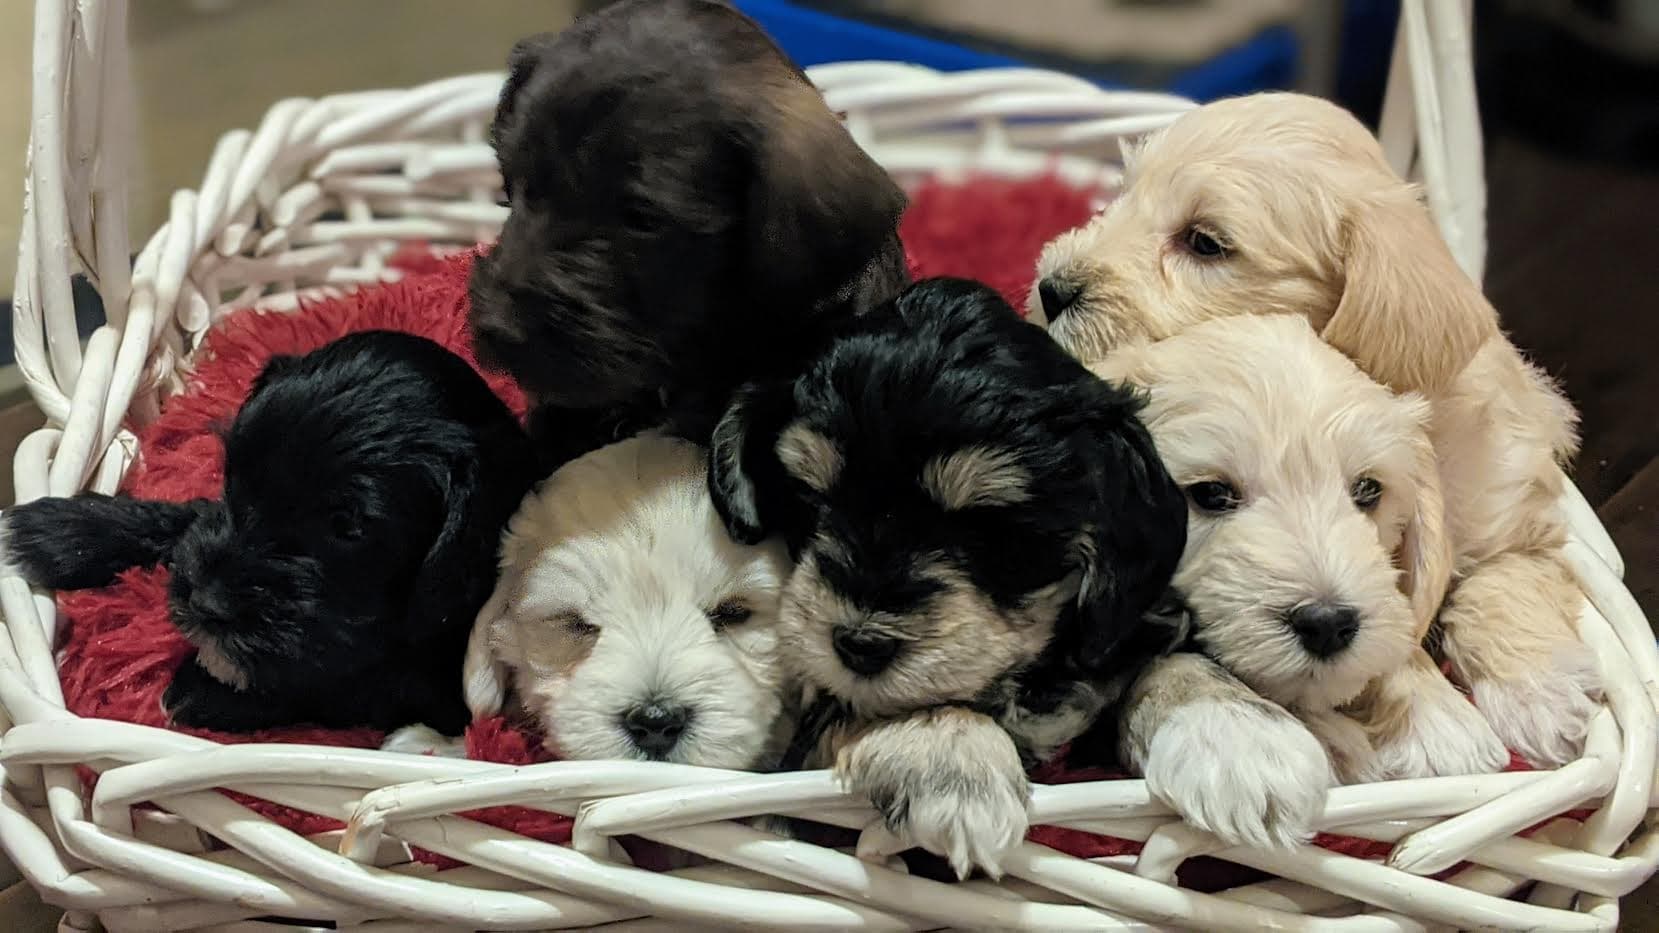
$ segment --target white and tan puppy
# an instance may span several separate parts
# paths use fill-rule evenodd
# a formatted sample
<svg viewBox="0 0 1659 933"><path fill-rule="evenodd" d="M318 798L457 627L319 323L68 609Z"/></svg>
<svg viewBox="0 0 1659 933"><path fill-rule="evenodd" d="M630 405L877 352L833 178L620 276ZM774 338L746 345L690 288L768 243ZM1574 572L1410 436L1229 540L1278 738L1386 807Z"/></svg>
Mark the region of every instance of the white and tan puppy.
<svg viewBox="0 0 1659 933"><path fill-rule="evenodd" d="M1351 781L1496 771L1508 758L1498 737L1419 646L1424 630L1412 600L1436 588L1448 557L1439 484L1428 436L1429 407L1420 397L1396 396L1322 341L1300 315L1226 317L1198 324L1160 342L1123 348L1092 367L1097 374L1144 387L1150 400L1142 416L1168 469L1190 500L1187 543L1172 585L1187 604L1198 652L1156 662L1132 689L1122 729L1125 757L1145 775L1153 792L1197 824L1232 842L1287 845L1310 833L1332 779Z"/></svg>
<svg viewBox="0 0 1659 933"><path fill-rule="evenodd" d="M1590 653L1576 635L1580 590L1561 553L1567 534L1557 506L1563 482L1558 466L1576 451L1575 413L1556 387L1502 336L1495 311L1454 260L1414 189L1392 173L1375 138L1347 112L1327 102L1296 94L1265 94L1220 101L1195 109L1126 152L1126 189L1101 215L1046 247L1031 300L1045 309L1055 339L1088 363L1120 347L1167 337L1199 322L1227 314L1290 313L1305 317L1326 341L1394 390L1421 392L1433 403L1431 434L1441 474L1453 551L1449 599L1439 613L1445 653L1505 743L1540 765L1560 764L1579 753L1601 683ZM1441 600L1420 599L1419 610L1433 614Z"/></svg>
<svg viewBox="0 0 1659 933"><path fill-rule="evenodd" d="M724 768L768 767L787 739L781 672L776 663L776 620L781 585L791 567L783 545L773 540L749 547L730 539L708 496L704 450L681 440L648 434L602 448L563 466L527 498L504 534L501 578L475 627L466 665L465 695L476 716L503 709L510 687L544 727L551 748L564 758L657 760Z"/></svg>

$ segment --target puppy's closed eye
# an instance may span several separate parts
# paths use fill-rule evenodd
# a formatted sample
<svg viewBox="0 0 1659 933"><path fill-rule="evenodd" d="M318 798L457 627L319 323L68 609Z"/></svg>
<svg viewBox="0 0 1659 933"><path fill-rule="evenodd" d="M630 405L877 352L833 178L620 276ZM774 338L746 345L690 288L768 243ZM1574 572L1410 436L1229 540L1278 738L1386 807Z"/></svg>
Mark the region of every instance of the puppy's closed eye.
<svg viewBox="0 0 1659 933"><path fill-rule="evenodd" d="M728 597L706 612L715 631L721 632L749 621L753 614L753 610L746 600L739 597Z"/></svg>
<svg viewBox="0 0 1659 933"><path fill-rule="evenodd" d="M589 638L597 636L601 627L589 621L579 612L573 610L561 613L553 617L551 621L569 635L578 638Z"/></svg>
<svg viewBox="0 0 1659 933"><path fill-rule="evenodd" d="M340 504L333 508L329 515L329 531L338 542L355 543L363 539L365 532L365 517L360 509L350 504Z"/></svg>

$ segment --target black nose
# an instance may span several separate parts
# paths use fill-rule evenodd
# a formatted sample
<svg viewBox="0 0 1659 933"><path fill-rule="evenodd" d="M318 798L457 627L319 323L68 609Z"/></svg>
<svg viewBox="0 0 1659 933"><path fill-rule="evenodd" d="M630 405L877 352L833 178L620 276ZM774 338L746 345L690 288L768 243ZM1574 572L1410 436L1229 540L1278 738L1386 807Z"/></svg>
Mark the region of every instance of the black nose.
<svg viewBox="0 0 1659 933"><path fill-rule="evenodd" d="M1307 651L1319 658L1328 658L1345 649L1353 640L1359 628L1358 612L1349 606L1316 603L1296 607L1285 618Z"/></svg>
<svg viewBox="0 0 1659 933"><path fill-rule="evenodd" d="M891 664L899 649L899 642L889 636L863 629L847 627L839 627L834 630L832 637L835 652L845 666L859 675L871 676L880 672Z"/></svg>
<svg viewBox="0 0 1659 933"><path fill-rule="evenodd" d="M1040 302L1047 318L1052 322L1075 305L1083 290L1078 284L1053 276L1047 276L1040 281L1038 287Z"/></svg>
<svg viewBox="0 0 1659 933"><path fill-rule="evenodd" d="M684 730L689 718L689 712L682 706L653 701L633 707L623 715L623 725L638 748L650 755L663 755L676 744Z"/></svg>

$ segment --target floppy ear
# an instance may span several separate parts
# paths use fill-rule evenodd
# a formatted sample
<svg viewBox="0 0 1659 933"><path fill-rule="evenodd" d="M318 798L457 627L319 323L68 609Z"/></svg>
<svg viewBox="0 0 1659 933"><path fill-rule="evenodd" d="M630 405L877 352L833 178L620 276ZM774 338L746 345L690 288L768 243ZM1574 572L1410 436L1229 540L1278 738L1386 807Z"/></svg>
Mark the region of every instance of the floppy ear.
<svg viewBox="0 0 1659 933"><path fill-rule="evenodd" d="M509 677L508 669L499 656L496 648L497 630L506 623L505 612L510 587L509 574L505 573L489 599L478 614L470 633L463 666L463 689L466 705L475 719L495 715L505 708Z"/></svg>
<svg viewBox="0 0 1659 933"><path fill-rule="evenodd" d="M1444 506L1438 470L1432 448L1425 439L1418 439L1414 469L1417 485L1413 512L1407 523L1397 557L1397 564L1402 570L1400 585L1410 600L1417 626L1416 634L1419 641L1425 636L1435 619L1449 587L1454 557L1449 535L1445 526Z"/></svg>
<svg viewBox="0 0 1659 933"><path fill-rule="evenodd" d="M503 156L503 136L516 125L520 96L546 51L556 40L557 34L549 32L534 35L521 39L510 50L507 61L508 74L501 90L496 111L489 130L489 141L499 163ZM511 198L509 174L503 164L503 188L506 195Z"/></svg>
<svg viewBox="0 0 1659 933"><path fill-rule="evenodd" d="M795 413L791 382L766 384L749 383L738 390L715 429L710 442L708 480L712 501L730 535L742 544L754 544L783 531L789 519L797 510L789 480L776 450L778 438Z"/></svg>
<svg viewBox="0 0 1659 933"><path fill-rule="evenodd" d="M1417 391L1432 396L1444 391L1486 341L1500 335L1496 313L1481 291L1457 264L1426 209L1417 200L1413 189L1403 185L1357 202L1343 222L1344 287L1337 307L1320 332L1324 340L1354 360L1367 374L1397 391Z"/></svg>
<svg viewBox="0 0 1659 933"><path fill-rule="evenodd" d="M1074 659L1083 669L1102 670L1130 663L1129 654L1145 650L1149 614L1180 617L1179 611L1159 607L1186 543L1186 504L1183 494L1165 469L1149 433L1135 416L1140 401L1126 390L1103 384L1092 430L1099 454L1095 469L1095 498L1086 535L1077 543L1076 558L1082 570ZM1168 641L1168 632L1161 632L1155 640Z"/></svg>
<svg viewBox="0 0 1659 933"><path fill-rule="evenodd" d="M442 524L423 560L410 599L410 624L414 632L429 633L453 624L457 614L469 614L483 601L495 582L503 528L535 481L537 470L535 452L517 424L503 412L499 423L476 427L467 450L456 451L433 465L434 480L443 498Z"/></svg>
<svg viewBox="0 0 1659 933"><path fill-rule="evenodd" d="M904 194L882 168L867 155L825 105L817 90L803 81L771 79L752 90L764 100L752 144L753 171L747 197L748 277L760 294L779 297L781 305L806 303L835 293L883 250L897 250L896 228L906 203Z"/></svg>

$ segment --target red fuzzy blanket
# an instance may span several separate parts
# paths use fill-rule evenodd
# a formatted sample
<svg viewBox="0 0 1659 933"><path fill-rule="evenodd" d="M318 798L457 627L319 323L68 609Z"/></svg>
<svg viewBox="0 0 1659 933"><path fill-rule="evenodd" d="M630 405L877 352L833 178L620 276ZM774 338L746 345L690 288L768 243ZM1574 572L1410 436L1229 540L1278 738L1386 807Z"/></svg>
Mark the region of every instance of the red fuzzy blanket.
<svg viewBox="0 0 1659 933"><path fill-rule="evenodd" d="M239 313L228 318L203 342L188 391L170 401L160 418L141 432L142 456L124 483L124 492L139 498L171 500L219 496L222 483L222 448L215 429L229 422L270 355L303 353L351 331L382 328L422 334L473 360L465 323L466 281L472 254L440 259L413 249L398 264L407 272L402 280L288 314ZM1038 252L1049 238L1086 220L1099 196L1047 179L1015 183L982 179L966 185L933 184L916 191L901 230L914 274L974 276L994 286L1022 310ZM159 699L173 671L192 650L168 621L165 572L135 570L105 590L63 594L58 601L64 620L59 667L68 708L75 714L166 727ZM475 723L467 734L468 754L475 759L521 764L548 759L534 735L498 718ZM220 742L278 741L376 748L382 735L367 729L331 731L298 727L243 735L206 734ZM466 815L541 840L564 842L569 839L570 819L509 806ZM1050 827L1036 827L1032 839L1082 857L1131 853L1139 844ZM339 828L336 821L237 796L240 800L297 832L308 834ZM1388 846L1342 837L1321 837L1320 845L1358 855L1381 858ZM1049 767L1036 777L1050 783L1101 779L1114 775ZM493 388L522 416L525 399L508 378L486 374Z"/></svg>

